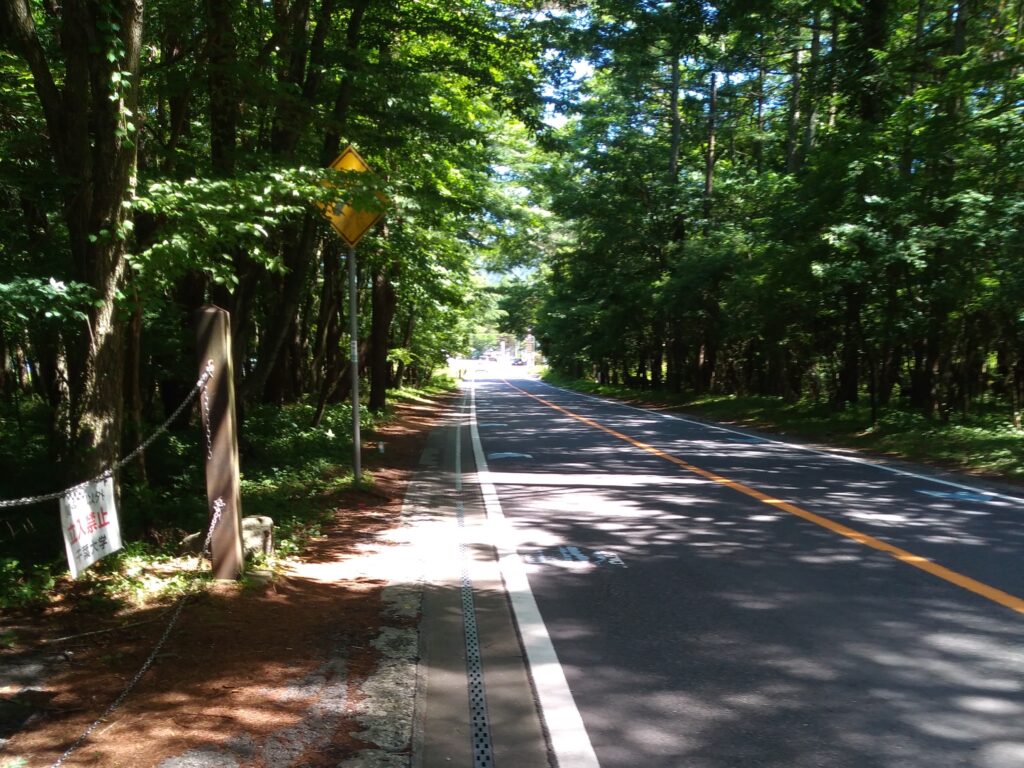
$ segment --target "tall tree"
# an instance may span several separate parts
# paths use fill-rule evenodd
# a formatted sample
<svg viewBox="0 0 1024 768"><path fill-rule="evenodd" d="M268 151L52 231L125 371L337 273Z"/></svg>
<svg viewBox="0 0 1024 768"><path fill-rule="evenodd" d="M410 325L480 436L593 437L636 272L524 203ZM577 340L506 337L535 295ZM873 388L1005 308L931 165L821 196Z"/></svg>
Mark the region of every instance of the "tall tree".
<svg viewBox="0 0 1024 768"><path fill-rule="evenodd" d="M45 121L50 147L60 179L63 223L67 230L70 278L93 289L96 298L86 315L86 328L70 329L64 345L68 387L64 429L71 451L72 475L90 474L113 461L121 445L124 319L118 317L118 300L125 282L125 258L131 222L128 218L136 172L136 128L143 15L142 0L71 0L60 6L50 5L38 15L26 0L3 0L3 34L29 68Z"/></svg>

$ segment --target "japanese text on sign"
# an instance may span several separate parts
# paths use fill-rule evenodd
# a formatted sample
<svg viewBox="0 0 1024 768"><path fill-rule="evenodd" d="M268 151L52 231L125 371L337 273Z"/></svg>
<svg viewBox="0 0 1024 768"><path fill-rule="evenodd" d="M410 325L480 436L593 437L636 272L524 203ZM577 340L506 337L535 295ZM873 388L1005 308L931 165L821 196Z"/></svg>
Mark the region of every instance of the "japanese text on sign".
<svg viewBox="0 0 1024 768"><path fill-rule="evenodd" d="M122 545L114 498L113 479L109 477L101 481L83 484L70 489L60 501L62 527L70 571L73 578L103 557L120 549Z"/></svg>

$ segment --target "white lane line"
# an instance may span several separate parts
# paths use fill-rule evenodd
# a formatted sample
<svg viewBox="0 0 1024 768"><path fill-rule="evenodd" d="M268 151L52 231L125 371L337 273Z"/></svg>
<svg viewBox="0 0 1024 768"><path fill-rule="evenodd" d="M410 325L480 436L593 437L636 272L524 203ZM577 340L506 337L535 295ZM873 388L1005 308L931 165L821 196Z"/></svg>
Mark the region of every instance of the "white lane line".
<svg viewBox="0 0 1024 768"><path fill-rule="evenodd" d="M642 408L624 403L566 389L538 381L538 383L563 393L575 395L608 405L617 406L690 424L714 431L726 432L760 440L764 443L815 454L821 456L875 468L899 475L963 490L982 495L989 499L1003 499L1016 504L1024 504L1024 498L1013 496L927 475L912 472L853 456L830 452L810 447L757 436L731 428L710 424L673 414Z"/></svg>
<svg viewBox="0 0 1024 768"><path fill-rule="evenodd" d="M524 564L514 547L515 533L505 517L494 485L491 481L476 422L475 381L470 383L470 431L477 470L477 479L483 499L488 520L494 532L493 543L497 552L500 571L511 604L544 721L558 768L599 768L598 761L528 581Z"/></svg>
<svg viewBox="0 0 1024 768"><path fill-rule="evenodd" d="M460 403L458 423L456 424L455 437L454 459L455 469L455 491L461 494L462 488L461 455L461 444L462 420L462 406Z"/></svg>
<svg viewBox="0 0 1024 768"><path fill-rule="evenodd" d="M983 503L992 503L992 497L986 494L972 492L970 491L958 491L954 492L925 489L917 489L918 493L942 499L973 501Z"/></svg>

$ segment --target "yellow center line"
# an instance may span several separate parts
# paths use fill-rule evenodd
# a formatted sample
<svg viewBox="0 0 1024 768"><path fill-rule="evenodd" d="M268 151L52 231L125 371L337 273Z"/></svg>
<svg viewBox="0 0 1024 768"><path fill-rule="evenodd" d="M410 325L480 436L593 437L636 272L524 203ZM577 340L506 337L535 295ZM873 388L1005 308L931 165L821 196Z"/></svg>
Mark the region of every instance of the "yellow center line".
<svg viewBox="0 0 1024 768"><path fill-rule="evenodd" d="M954 571L930 560L787 502L770 496L754 488L691 464L677 457L586 417L577 414L505 381L509 387L555 410L596 429L604 432L706 479L728 487L750 497L831 531L866 546L885 553L900 561L1019 613L1024 613L1024 599L1013 595Z"/></svg>

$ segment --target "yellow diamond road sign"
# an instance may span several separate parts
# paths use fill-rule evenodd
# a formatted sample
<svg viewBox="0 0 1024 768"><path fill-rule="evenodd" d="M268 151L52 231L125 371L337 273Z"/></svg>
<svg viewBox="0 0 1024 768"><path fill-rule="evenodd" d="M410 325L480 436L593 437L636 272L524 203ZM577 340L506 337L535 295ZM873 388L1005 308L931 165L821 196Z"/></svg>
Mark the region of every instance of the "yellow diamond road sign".
<svg viewBox="0 0 1024 768"><path fill-rule="evenodd" d="M383 214L379 211L357 210L347 203L320 206L333 227L347 244L354 247ZM356 172L370 172L370 167L352 146L348 146L329 166L332 170ZM377 194L382 203L387 203L382 195Z"/></svg>

